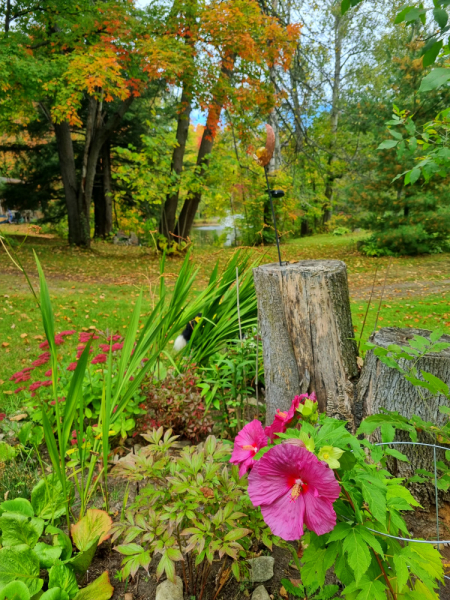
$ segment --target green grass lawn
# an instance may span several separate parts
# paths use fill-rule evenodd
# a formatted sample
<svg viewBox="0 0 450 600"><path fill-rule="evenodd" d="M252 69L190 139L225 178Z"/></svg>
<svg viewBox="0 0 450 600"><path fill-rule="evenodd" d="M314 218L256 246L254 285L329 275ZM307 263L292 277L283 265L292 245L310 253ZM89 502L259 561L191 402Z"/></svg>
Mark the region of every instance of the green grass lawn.
<svg viewBox="0 0 450 600"><path fill-rule="evenodd" d="M143 290L143 320L153 305L159 279L158 258L147 249L115 246L103 243L95 244L89 252L71 248L59 239L18 238L21 244L14 247L37 289L36 268L34 262L33 249L38 254L47 277L55 314L57 331L95 329L106 333L124 333L138 295ZM391 326L433 329L442 328L450 334L450 286L446 287L450 271L450 254L415 257L402 257L393 259L364 257L357 251L356 244L362 234L347 236L322 235L290 241L282 246L282 255L284 260L297 260L315 258L330 258L344 260L348 267L352 314L356 340L360 337L365 311L376 271L374 298L369 311L362 339L367 340L374 328L387 267L389 271L378 320L377 327ZM15 372L31 364L43 351L38 347L44 336L39 310L24 279L5 253L1 251L2 269L0 275L0 413L16 409L20 400L13 392L17 386L8 379ZM194 293L204 287L217 260L223 266L235 250L196 246L193 250L193 259L200 270L193 288ZM267 263L276 261L276 248L248 249L255 258ZM168 282L174 281L182 262L182 256L167 259L166 270ZM75 356L78 337L67 337L64 346L59 347L62 353Z"/></svg>

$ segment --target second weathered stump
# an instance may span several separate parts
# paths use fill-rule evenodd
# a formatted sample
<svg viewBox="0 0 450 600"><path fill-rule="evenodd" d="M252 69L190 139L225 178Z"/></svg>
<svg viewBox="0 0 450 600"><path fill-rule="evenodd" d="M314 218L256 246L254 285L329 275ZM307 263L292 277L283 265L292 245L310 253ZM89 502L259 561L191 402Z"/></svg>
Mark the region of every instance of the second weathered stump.
<svg viewBox="0 0 450 600"><path fill-rule="evenodd" d="M254 280L258 301L259 321L263 344L267 413L267 423L272 422L277 407L285 411L296 394L315 391L320 409L331 416L347 420L353 428L353 408L355 396L355 384L358 376L357 351L351 317L346 266L343 262L335 260L306 260L280 266L276 263L265 265L254 269Z"/></svg>
<svg viewBox="0 0 450 600"><path fill-rule="evenodd" d="M394 411L409 419L415 415L438 426L443 426L449 417L439 411L439 406L447 406L447 399L442 394L423 400L418 389L405 379L399 371L383 364L371 349L366 355L364 365L357 387L357 400L355 411L357 425L365 417L381 413L383 409ZM421 446L412 446L406 445L396 448L408 457L409 463L392 459L389 469L398 477L411 477L419 468L434 473L434 458L432 449ZM390 327L381 329L372 335L370 340L373 344L385 348L392 344L407 347L415 333L428 339L431 332L427 330L415 329L403 329ZM438 354L430 353L421 358L416 365L419 371L429 372L450 385L450 348ZM422 505L427 508L434 503L434 485L412 484L411 490ZM417 441L425 443L437 443L432 437L419 432ZM407 432L397 431L396 441L411 441ZM445 460L445 451L437 450L437 460ZM450 493L439 493L440 497L450 501ZM380 441L379 433L372 435L372 441ZM450 342L450 336L444 335L441 341ZM408 361L401 359L406 366Z"/></svg>

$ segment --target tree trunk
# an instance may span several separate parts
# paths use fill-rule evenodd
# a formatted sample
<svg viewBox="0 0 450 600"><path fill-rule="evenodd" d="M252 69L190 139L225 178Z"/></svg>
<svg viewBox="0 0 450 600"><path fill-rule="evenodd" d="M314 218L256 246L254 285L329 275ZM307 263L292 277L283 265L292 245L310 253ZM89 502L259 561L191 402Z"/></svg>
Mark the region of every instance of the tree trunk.
<svg viewBox="0 0 450 600"><path fill-rule="evenodd" d="M196 184L205 177L220 119L222 109L226 98L224 94L226 80L230 78L234 67L235 55L224 59L222 63L220 76L213 92L213 99L212 104L209 110L206 124L203 134L197 157L198 177ZM198 207L202 197L201 190L189 193L184 203L176 226L175 233L178 238L186 238L190 233Z"/></svg>
<svg viewBox="0 0 450 600"><path fill-rule="evenodd" d="M182 171L184 157L189 130L190 120L190 114L192 109L191 94L185 83L180 103L180 112L178 118L176 137L177 144L173 151L171 165L171 173L175 173L178 179ZM177 184L176 190L166 196L166 200L161 215L159 227L159 232L168 239L172 238L172 234L175 232L176 214L179 197L179 185Z"/></svg>
<svg viewBox="0 0 450 600"><path fill-rule="evenodd" d="M357 351L351 318L346 266L343 262L334 260L306 260L291 264L285 264L281 267L275 263L259 267L253 270L258 304L260 328L262 336L266 386L267 424L272 422L276 409L287 410L294 396L301 393L316 391L320 409L331 416L347 420L350 428L354 428L353 412L356 380L358 376Z"/></svg>
<svg viewBox="0 0 450 600"><path fill-rule="evenodd" d="M371 350L366 354L365 361L357 387L357 404L355 409L357 424L365 417L382 412L383 408L389 411L397 411L408 419L416 415L425 421L430 421L439 426L448 422L448 417L439 411L439 406L446 406L447 402L444 396L434 396L426 401L421 398L416 387L409 383L397 370L384 365ZM434 472L433 450L420 446L404 446L396 447L410 459L408 463L392 459L390 469L396 477L411 477L418 468ZM386 348L392 344L406 346L416 333L428 339L431 332L426 330L392 328L381 328L371 336L370 341L378 346ZM450 350L445 350L439 354L425 355L417 364L417 369L429 372L450 385ZM434 486L412 483L411 491L425 509L434 503L435 494ZM407 432L397 431L396 441L411 441ZM437 443L424 433L418 433L418 442ZM445 460L444 451L437 450L437 460ZM380 435L376 433L372 436L373 441L380 441ZM442 341L450 342L450 336L445 336ZM450 500L450 492L446 492L445 499ZM440 498L445 497L439 492Z"/></svg>
<svg viewBox="0 0 450 600"><path fill-rule="evenodd" d="M86 229L84 223L84 215L83 208L79 201L77 185L77 179L71 134L68 122L63 122L58 124L54 124L55 135L57 143L61 173L64 189L68 217L69 237L69 244L74 244L80 246L84 246L88 245L88 241L86 237Z"/></svg>
<svg viewBox="0 0 450 600"><path fill-rule="evenodd" d="M112 226L112 209L110 159L110 145L108 140L104 145L98 163L98 167L93 189L94 210L95 230L94 236L104 238L111 232Z"/></svg>

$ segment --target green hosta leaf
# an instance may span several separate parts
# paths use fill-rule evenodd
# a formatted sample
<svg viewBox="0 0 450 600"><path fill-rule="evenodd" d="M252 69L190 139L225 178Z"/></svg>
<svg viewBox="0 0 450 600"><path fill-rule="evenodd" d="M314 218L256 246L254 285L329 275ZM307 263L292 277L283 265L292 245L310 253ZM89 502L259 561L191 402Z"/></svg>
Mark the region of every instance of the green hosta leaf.
<svg viewBox="0 0 450 600"><path fill-rule="evenodd" d="M72 543L68 535L60 529L52 525L48 525L45 530L47 534L53 535L53 545L62 548L62 552L60 557L63 562L71 558L72 552Z"/></svg>
<svg viewBox="0 0 450 600"><path fill-rule="evenodd" d="M33 508L31 504L28 500L21 498L16 498L16 499L5 501L0 504L1 512L19 513L27 517L34 517L34 513Z"/></svg>
<svg viewBox="0 0 450 600"><path fill-rule="evenodd" d="M84 575L89 567L94 557L98 544L98 539L94 539L90 546L76 555L72 558L68 562L78 575Z"/></svg>
<svg viewBox="0 0 450 600"><path fill-rule="evenodd" d="M38 542L34 548L34 550L39 557L39 561L41 568L51 568L60 557L62 553L63 548L59 546L52 546L47 544L43 542Z"/></svg>
<svg viewBox="0 0 450 600"><path fill-rule="evenodd" d="M64 495L61 483L56 475L52 474L45 480L43 479L33 488L31 496L31 503L37 516L47 520L56 519L64 514L67 501ZM70 493L70 488L67 492Z"/></svg>
<svg viewBox="0 0 450 600"><path fill-rule="evenodd" d="M48 587L50 588L55 587L59 587L66 592L71 600L75 597L78 592L78 584L73 570L64 564L60 563L55 565L50 569Z"/></svg>
<svg viewBox="0 0 450 600"><path fill-rule="evenodd" d="M41 596L39 600L69 600L69 597L67 593L57 586L56 588L52 588L48 590Z"/></svg>
<svg viewBox="0 0 450 600"><path fill-rule="evenodd" d="M10 583L0 590L0 600L30 600L30 594L28 589L26 585L20 581L15 581Z"/></svg>
<svg viewBox="0 0 450 600"><path fill-rule="evenodd" d="M30 518L18 513L8 513L4 513L0 518L0 528L2 532L2 545L6 547L17 546L23 544L33 547L37 542L42 534L44 529L44 521L34 517Z"/></svg>
<svg viewBox="0 0 450 600"><path fill-rule="evenodd" d="M112 526L112 520L106 512L98 509L88 509L85 516L77 523L71 526L71 532L74 543L79 550L87 550L95 539L98 538L98 545L110 537L109 532Z"/></svg>
<svg viewBox="0 0 450 600"><path fill-rule="evenodd" d="M114 589L110 583L109 576L107 570L104 573L85 588L79 591L73 600L108 600L113 596Z"/></svg>
<svg viewBox="0 0 450 600"><path fill-rule="evenodd" d="M370 566L371 558L370 552L366 543L355 529L353 529L344 540L343 546L344 552L348 553L348 562L354 573L355 581L358 582Z"/></svg>
<svg viewBox="0 0 450 600"><path fill-rule="evenodd" d="M0 551L0 588L14 581L22 581L27 587L32 597L41 590L43 584L43 580L39 578L40 570L38 557L35 552L25 545L3 548Z"/></svg>
<svg viewBox="0 0 450 600"><path fill-rule="evenodd" d="M450 69L446 68L436 68L423 78L418 92L426 92L431 91L437 89L441 86L446 83L450 80Z"/></svg>

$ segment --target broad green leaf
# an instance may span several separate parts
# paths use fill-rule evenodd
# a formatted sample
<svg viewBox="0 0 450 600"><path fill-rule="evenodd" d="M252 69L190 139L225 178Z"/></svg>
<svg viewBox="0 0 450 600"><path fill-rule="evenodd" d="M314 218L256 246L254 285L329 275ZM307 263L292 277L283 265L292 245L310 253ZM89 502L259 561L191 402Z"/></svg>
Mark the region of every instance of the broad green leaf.
<svg viewBox="0 0 450 600"><path fill-rule="evenodd" d="M426 92L431 91L437 89L441 86L446 83L450 80L450 69L441 67L435 69L430 73L423 78L418 92Z"/></svg>
<svg viewBox="0 0 450 600"><path fill-rule="evenodd" d="M62 548L62 552L60 557L63 562L71 558L72 552L72 543L68 535L60 529L52 525L48 525L46 528L46 533L53 535L53 545Z"/></svg>
<svg viewBox="0 0 450 600"><path fill-rule="evenodd" d="M0 590L0 600L30 600L30 593L27 587L23 582L19 581L15 581L10 583Z"/></svg>
<svg viewBox="0 0 450 600"><path fill-rule="evenodd" d="M4 513L0 518L0 528L2 532L2 545L6 547L18 546L24 544L32 547L36 544L43 532L44 528L44 520L34 517L30 518L18 513Z"/></svg>
<svg viewBox="0 0 450 600"><path fill-rule="evenodd" d="M96 550L98 546L98 537L92 541L91 545L84 550L80 552L73 557L67 562L75 571L79 575L84 575L89 567L94 557Z"/></svg>
<svg viewBox="0 0 450 600"><path fill-rule="evenodd" d="M126 556L129 556L142 553L144 552L144 548L141 546L135 543L131 543L127 544L121 545L115 547L115 550L122 554Z"/></svg>
<svg viewBox="0 0 450 600"><path fill-rule="evenodd" d="M43 585L43 580L39 578L40 573L39 560L35 552L26 545L22 545L9 548L2 548L0 551L0 588L14 581L22 581L27 587L32 597L39 592Z"/></svg>
<svg viewBox="0 0 450 600"><path fill-rule="evenodd" d="M348 562L354 573L355 581L358 582L367 570L369 567L371 560L370 552L366 543L355 529L353 529L344 540L343 549L348 555Z"/></svg>
<svg viewBox="0 0 450 600"><path fill-rule="evenodd" d="M389 485L387 490L386 499L395 498L401 498L405 500L412 506L421 506L414 498L406 487L399 485Z"/></svg>
<svg viewBox="0 0 450 600"><path fill-rule="evenodd" d="M69 600L69 597L67 593L59 588L60 587L55 587L48 590L41 596L39 600Z"/></svg>
<svg viewBox="0 0 450 600"><path fill-rule="evenodd" d="M227 533L224 539L226 541L235 541L247 536L251 533L250 529L241 528L237 528Z"/></svg>
<svg viewBox="0 0 450 600"><path fill-rule="evenodd" d="M386 520L386 497L383 491L373 483L367 480L361 480L361 489L364 499L367 503L372 514L376 520L384 524Z"/></svg>
<svg viewBox="0 0 450 600"><path fill-rule="evenodd" d="M405 585L408 580L409 576L409 572L407 558L400 554L394 554L393 559L395 569L397 578L398 590L401 591Z"/></svg>
<svg viewBox="0 0 450 600"><path fill-rule="evenodd" d="M345 523L338 523L331 533L328 539L328 542L338 541L343 539L351 532L352 528L351 524Z"/></svg>
<svg viewBox="0 0 450 600"><path fill-rule="evenodd" d="M281 579L281 583L288 593L297 598L302 598L302 600L305 596L305 589L304 587L300 582L298 586L294 585L290 580L286 579Z"/></svg>
<svg viewBox="0 0 450 600"><path fill-rule="evenodd" d="M384 140L377 148L377 150L387 149L391 149L398 145L398 141L394 140Z"/></svg>
<svg viewBox="0 0 450 600"><path fill-rule="evenodd" d="M85 516L77 523L71 526L71 533L74 543L79 550L87 550L95 539L99 536L98 545L110 537L109 532L112 526L112 520L106 512L98 509L88 509Z"/></svg>
<svg viewBox="0 0 450 600"><path fill-rule="evenodd" d="M442 39L434 43L431 48L426 51L423 57L423 67L426 68L434 63L443 45Z"/></svg>
<svg viewBox="0 0 450 600"><path fill-rule="evenodd" d="M78 584L73 570L65 564L60 563L55 565L50 569L48 587L50 588L55 587L59 587L68 594L70 600L74 598L78 592Z"/></svg>
<svg viewBox="0 0 450 600"><path fill-rule="evenodd" d="M387 596L387 588L384 583L384 579L368 580L366 577L364 582L360 582L359 587L360 591L356 598L358 600L386 600Z"/></svg>
<svg viewBox="0 0 450 600"><path fill-rule="evenodd" d="M31 498L31 503L37 516L47 520L55 519L61 516L65 513L65 508L67 500L64 495L62 485L58 477L54 473L45 479L41 479L32 491Z"/></svg>
<svg viewBox="0 0 450 600"><path fill-rule="evenodd" d="M442 8L435 8L433 11L433 15L435 20L438 24L441 29L445 28L447 24L448 20L448 15L446 11Z"/></svg>
<svg viewBox="0 0 450 600"><path fill-rule="evenodd" d="M21 514L27 517L31 517L35 516L32 505L27 499L21 498L16 498L16 499L4 501L0 505L2 512L6 512L15 513Z"/></svg>
<svg viewBox="0 0 450 600"><path fill-rule="evenodd" d="M39 561L41 568L46 568L48 569L52 567L60 557L63 549L59 546L52 546L47 544L43 542L38 542L34 548L34 550L39 557Z"/></svg>
<svg viewBox="0 0 450 600"><path fill-rule="evenodd" d="M80 590L75 597L74 600L109 600L112 596L114 592L114 589L110 583L108 571L106 571L85 588Z"/></svg>

